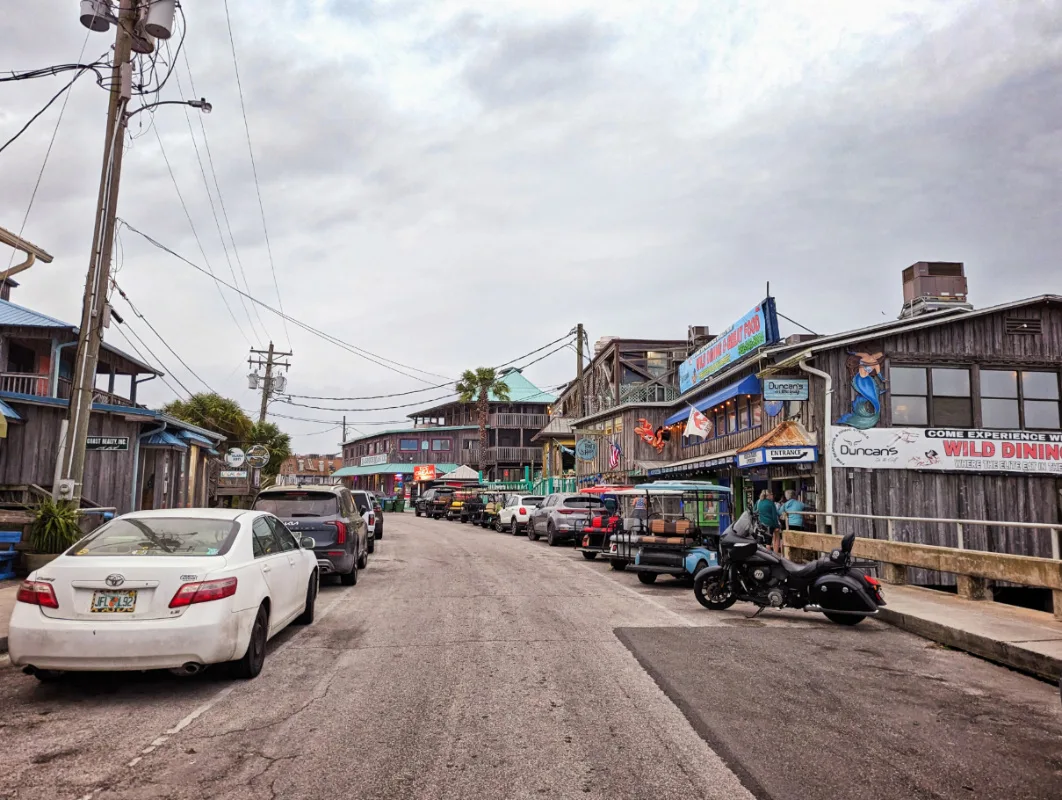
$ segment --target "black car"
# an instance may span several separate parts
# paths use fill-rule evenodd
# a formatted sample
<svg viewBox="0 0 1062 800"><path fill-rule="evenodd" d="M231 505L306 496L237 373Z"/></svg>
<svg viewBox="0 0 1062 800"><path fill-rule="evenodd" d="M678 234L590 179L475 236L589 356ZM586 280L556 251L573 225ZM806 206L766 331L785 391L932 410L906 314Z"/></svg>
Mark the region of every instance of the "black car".
<svg viewBox="0 0 1062 800"><path fill-rule="evenodd" d="M374 521L374 537L377 541L383 538L383 510L380 496L374 492L366 492L373 501L373 506L375 518Z"/></svg>
<svg viewBox="0 0 1062 800"><path fill-rule="evenodd" d="M430 487L417 500L414 508L416 516L427 516L437 519L445 516L450 506L454 492L453 487Z"/></svg>
<svg viewBox="0 0 1062 800"><path fill-rule="evenodd" d="M314 552L317 559L321 575L338 574L343 585L356 585L359 571L367 566L368 552L368 528L365 520L359 513L350 490L342 486L315 485L303 487L273 487L262 490L255 499L253 509L271 513L278 517L297 538L312 537L315 542Z"/></svg>

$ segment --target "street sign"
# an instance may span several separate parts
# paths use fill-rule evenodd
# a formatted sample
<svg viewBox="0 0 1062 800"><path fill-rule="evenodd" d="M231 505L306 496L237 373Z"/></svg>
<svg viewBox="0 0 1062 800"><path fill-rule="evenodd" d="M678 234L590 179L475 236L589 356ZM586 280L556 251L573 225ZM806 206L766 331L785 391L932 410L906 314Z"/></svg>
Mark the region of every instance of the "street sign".
<svg viewBox="0 0 1062 800"><path fill-rule="evenodd" d="M268 464L270 457L268 449L264 445L257 444L250 447L247 451L245 457L247 464L254 468L263 468Z"/></svg>
<svg viewBox="0 0 1062 800"><path fill-rule="evenodd" d="M234 447L229 449L225 455L225 463L230 467L234 469L243 466L246 460L246 455L242 449Z"/></svg>
<svg viewBox="0 0 1062 800"><path fill-rule="evenodd" d="M218 476L222 479L246 479L247 475L247 470L221 470Z"/></svg>
<svg viewBox="0 0 1062 800"><path fill-rule="evenodd" d="M129 448L129 437L117 437L89 436L86 440L86 451L127 451Z"/></svg>
<svg viewBox="0 0 1062 800"><path fill-rule="evenodd" d="M591 439L580 439L576 445L576 456L579 460L586 461L591 461L595 459L598 451L598 447L595 441Z"/></svg>

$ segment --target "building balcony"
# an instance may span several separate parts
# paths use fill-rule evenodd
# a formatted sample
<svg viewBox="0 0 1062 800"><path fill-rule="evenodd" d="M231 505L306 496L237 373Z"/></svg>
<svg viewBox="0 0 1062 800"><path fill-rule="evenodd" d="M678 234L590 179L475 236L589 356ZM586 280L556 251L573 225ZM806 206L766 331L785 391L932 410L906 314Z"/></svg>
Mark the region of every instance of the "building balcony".
<svg viewBox="0 0 1062 800"><path fill-rule="evenodd" d="M2 372L0 376L0 392L4 392L41 397L52 397L50 386L51 377L46 374L15 372ZM132 401L117 394L103 390L94 389L92 403L117 406L136 406ZM72 392L72 382L65 378L59 378L57 395L59 399L70 400Z"/></svg>
<svg viewBox="0 0 1062 800"><path fill-rule="evenodd" d="M499 447L488 447L484 463L487 465L506 464L518 465L535 463L542 459L542 449L537 447L512 447L503 446ZM474 446L462 452L471 465L478 462L479 446Z"/></svg>
<svg viewBox="0 0 1062 800"><path fill-rule="evenodd" d="M499 429L516 429L539 430L547 424L550 418L545 414L501 413L490 414L488 423L491 428Z"/></svg>

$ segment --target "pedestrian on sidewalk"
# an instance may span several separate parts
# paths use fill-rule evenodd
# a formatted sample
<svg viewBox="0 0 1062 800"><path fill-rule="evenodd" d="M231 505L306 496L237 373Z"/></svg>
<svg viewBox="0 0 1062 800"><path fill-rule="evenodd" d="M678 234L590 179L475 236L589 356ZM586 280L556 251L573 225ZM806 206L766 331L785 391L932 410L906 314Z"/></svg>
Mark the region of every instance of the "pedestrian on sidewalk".
<svg viewBox="0 0 1062 800"><path fill-rule="evenodd" d="M781 552L780 520L777 507L774 501L772 493L768 490L763 490L755 509L760 523L770 532L772 539L772 550L777 553Z"/></svg>
<svg viewBox="0 0 1062 800"><path fill-rule="evenodd" d="M804 518L802 514L806 509L805 505L798 499L796 498L794 490L785 490L785 501L782 506L782 510L786 520L788 529L793 530L800 531L804 530Z"/></svg>

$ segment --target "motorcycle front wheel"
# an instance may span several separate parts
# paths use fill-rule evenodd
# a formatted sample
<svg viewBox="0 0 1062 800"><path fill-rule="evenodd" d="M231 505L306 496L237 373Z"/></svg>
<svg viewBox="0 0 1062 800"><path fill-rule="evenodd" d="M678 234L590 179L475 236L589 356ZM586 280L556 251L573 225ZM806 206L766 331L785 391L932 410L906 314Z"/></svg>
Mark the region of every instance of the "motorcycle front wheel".
<svg viewBox="0 0 1062 800"><path fill-rule="evenodd" d="M724 575L716 574L706 578L698 576L694 581L694 594L701 605L710 610L724 610L732 606L737 600L736 595L726 581Z"/></svg>

